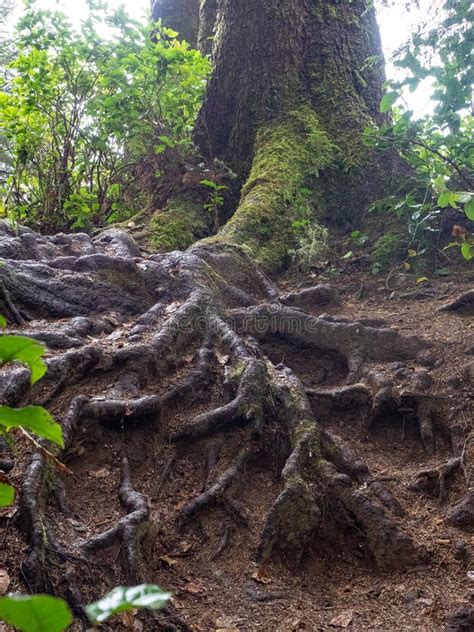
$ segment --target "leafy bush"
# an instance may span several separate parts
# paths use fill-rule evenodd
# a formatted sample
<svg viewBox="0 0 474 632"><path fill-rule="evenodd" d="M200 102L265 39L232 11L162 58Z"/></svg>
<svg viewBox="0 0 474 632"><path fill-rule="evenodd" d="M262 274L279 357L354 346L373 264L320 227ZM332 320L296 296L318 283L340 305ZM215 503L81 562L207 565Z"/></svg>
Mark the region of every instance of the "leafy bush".
<svg viewBox="0 0 474 632"><path fill-rule="evenodd" d="M50 229L81 228L108 221L122 220L152 204L154 191L159 187L163 161L180 163L191 145L191 132L201 102L210 62L187 44L177 40L177 33L160 25L140 24L130 19L122 8L111 13L104 4L89 0L90 14L78 28L72 27L65 14L37 9L34 0L29 0L26 12L17 24L17 53L9 67L14 76L0 91L0 135L6 138L10 165L8 176L3 182L4 211L16 219Z"/></svg>
<svg viewBox="0 0 474 632"><path fill-rule="evenodd" d="M375 206L374 211L384 208L399 218L406 227L407 252L415 252L417 257L437 259L435 251L456 246L467 261L474 258L474 237L470 223L474 218L474 147L472 140L474 129L471 101L473 75L472 56L472 43L474 39L474 9L470 0L445 0L442 9L443 18L438 27L427 31L420 28L398 55L396 65L405 70L405 79L390 83L380 105L382 112L392 112L391 120L379 129L365 129L365 140L368 145L383 148L395 147L413 168L409 191ZM431 115L417 120L403 104L402 89L416 90L421 82L429 80L434 83L434 110ZM456 240L446 245L446 229L452 232ZM452 208L452 213L442 212L448 207Z"/></svg>

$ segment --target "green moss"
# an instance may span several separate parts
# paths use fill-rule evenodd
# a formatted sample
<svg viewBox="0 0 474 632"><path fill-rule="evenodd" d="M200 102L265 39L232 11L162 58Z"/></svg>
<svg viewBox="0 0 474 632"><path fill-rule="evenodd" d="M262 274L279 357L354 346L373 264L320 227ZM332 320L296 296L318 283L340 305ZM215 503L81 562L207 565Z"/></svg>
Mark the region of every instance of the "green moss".
<svg viewBox="0 0 474 632"><path fill-rule="evenodd" d="M285 118L263 126L257 133L253 164L247 181L242 190L240 204L233 217L215 239L228 241L243 246L252 257L268 268L278 268L288 256L289 249L295 244L292 223L299 218L297 201L301 190L307 183L309 179L318 175L319 171L334 162L338 154L338 150L321 127L317 116L309 105L305 104L287 113Z"/></svg>
<svg viewBox="0 0 474 632"><path fill-rule="evenodd" d="M97 272L97 277L109 285L128 290L132 292L136 292L141 290L145 291L145 285L143 279L138 275L131 274L122 270L107 268L103 268Z"/></svg>
<svg viewBox="0 0 474 632"><path fill-rule="evenodd" d="M202 206L188 199L177 198L172 200L165 210L156 212L151 219L149 227L147 240L149 247L154 249L173 250L185 250L208 231L210 216Z"/></svg>

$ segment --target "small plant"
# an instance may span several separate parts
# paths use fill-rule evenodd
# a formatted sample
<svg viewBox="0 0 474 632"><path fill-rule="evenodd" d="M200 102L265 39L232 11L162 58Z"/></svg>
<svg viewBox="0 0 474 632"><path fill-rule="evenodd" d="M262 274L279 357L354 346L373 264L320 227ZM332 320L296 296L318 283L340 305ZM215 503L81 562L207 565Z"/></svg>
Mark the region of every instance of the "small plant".
<svg viewBox="0 0 474 632"><path fill-rule="evenodd" d="M203 179L200 184L210 189L209 197L204 207L208 211L212 214L214 222L214 231L216 232L220 229L219 215L219 211L222 207L224 203L224 199L223 192L229 187L217 183L211 180Z"/></svg>
<svg viewBox="0 0 474 632"><path fill-rule="evenodd" d="M436 28L421 26L400 50L394 63L404 71L404 79L389 83L380 104L380 111L387 115L386 122L378 128L365 130L365 141L368 146L386 150L392 148L402 155L411 167L409 190L378 205L378 211L384 206L389 213L396 216L405 230L403 237L408 243L403 265L407 269L418 270L429 263L437 267L439 255L448 259L445 246L444 221L448 216L450 227L454 225L453 234L457 241L448 244L448 248L458 248L466 261L474 259L474 233L469 221L474 221L474 169L472 146L474 119L471 102L472 92L472 39L474 35L473 6L469 0L460 0L454 3L446 0L442 3L441 21ZM403 98L405 90L415 91L425 80L431 80L434 87L432 96L433 113L418 119L407 108ZM454 212L444 212L449 206Z"/></svg>
<svg viewBox="0 0 474 632"><path fill-rule="evenodd" d="M78 26L74 26L62 12L41 10L35 0L30 0L17 26L13 59L6 69L12 80L0 79L0 130L2 163L7 168L0 170L0 206L3 214L25 223L50 230L86 228L114 221L122 221L153 204L157 181L165 177L165 165L180 164L192 148L192 131L201 103L210 66L209 60L177 38L178 34L159 23L152 25L132 21L122 8L112 11L103 2L89 2L89 16ZM105 28L109 36L102 36Z"/></svg>
<svg viewBox="0 0 474 632"><path fill-rule="evenodd" d="M61 426L55 422L49 412L40 406L29 406L22 408L14 408L7 406L0 406L0 434L6 435L17 429L31 441L35 442L29 433L30 432L63 448L63 440ZM46 366L42 359L44 347L37 342L24 336L8 335L1 335L0 340L0 367L8 363L19 362L28 366L30 370L32 384L38 381L46 372ZM14 502L15 491L7 476L3 475L0 484L0 507L8 506ZM2 316L0 323L5 328L6 322Z"/></svg>

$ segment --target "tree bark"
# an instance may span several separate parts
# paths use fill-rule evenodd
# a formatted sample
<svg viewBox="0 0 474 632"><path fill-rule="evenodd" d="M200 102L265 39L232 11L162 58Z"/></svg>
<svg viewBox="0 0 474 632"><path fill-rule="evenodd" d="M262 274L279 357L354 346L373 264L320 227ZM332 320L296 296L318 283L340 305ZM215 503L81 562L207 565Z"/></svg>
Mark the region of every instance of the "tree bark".
<svg viewBox="0 0 474 632"><path fill-rule="evenodd" d="M292 225L301 206L300 191L310 187L314 221L338 223L356 222L370 202L390 192L400 172L400 161L393 152L376 153L367 149L361 140L364 127L387 120L378 107L383 93L384 62L378 28L372 3L365 0L344 3L328 0L222 0L219 6L213 56L215 66L197 127L196 136L202 153L210 158L221 158L238 173L244 183L240 204L233 218L219 237L247 247L249 253L271 268L283 262L292 240Z"/></svg>

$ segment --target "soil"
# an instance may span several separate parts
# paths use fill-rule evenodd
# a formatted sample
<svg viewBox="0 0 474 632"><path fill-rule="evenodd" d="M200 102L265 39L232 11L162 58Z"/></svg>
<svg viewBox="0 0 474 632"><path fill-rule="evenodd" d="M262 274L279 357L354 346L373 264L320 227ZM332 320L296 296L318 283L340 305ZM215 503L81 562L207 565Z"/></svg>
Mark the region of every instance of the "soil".
<svg viewBox="0 0 474 632"><path fill-rule="evenodd" d="M164 411L120 427L83 419L63 460L73 474L64 478L68 511L54 499L55 476L51 480L48 517L57 539L72 554L78 555L80 542L115 526L125 513L118 496L122 454L127 453L134 489L147 497L151 516L141 544L145 579L172 592L173 611L193 630L207 632L271 632L349 630L360 632L371 630L432 632L445 629L449 616L458 608L474 605L474 582L467 572L474 569L474 530L459 530L445 522L445 512L466 494L466 483L460 470L449 481L448 498L444 501L410 487L420 471L439 467L454 455L449 433L437 432L433 454L426 453L417 422L396 410L377 417L368 429L356 407L318 408L315 412L326 431L342 438L369 467L373 477L367 485L382 485L388 492L395 521L418 543L431 553L425 562L402 570L378 568L367 548L362 531L327 507L322 524L296 570L276 558L258 565L256 554L267 516L281 489L281 470L286 458L285 438L279 452L277 436L270 450L260 449L248 459L230 488L231 506L213 504L178 529L176 519L181 509L229 467L249 436L244 422L208 439L204 450L201 441L188 442L175 449L167 438L187 421L228 401L223 369L228 358L217 355L213 365L214 380L202 398L179 401ZM287 277L279 286L283 293L326 281L339 290L340 301L310 309L316 314L377 323L406 335L417 335L433 345L416 361L372 362L369 371L388 375L398 387L444 396L443 405L456 416L448 420L463 442L473 427L474 382L467 367L474 362L474 320L471 313L443 312L438 308L473 286L474 274L467 269L455 279L436 279L420 288L408 274L395 279L395 289L387 289L384 281L354 266L348 268L335 280L320 273ZM267 336L261 347L273 364L286 363L308 388L328 389L344 385L350 370L343 356L294 345L277 336ZM120 543L98 551L75 569L85 603L97 599L115 586L126 584ZM22 567L30 544L15 523L16 506L0 513L0 568L8 570L11 591L28 591ZM51 412L61 415L66 397L91 394L113 386L116 377L113 370L99 374L93 371L51 402ZM110 314L113 332L90 335L90 342L106 350L126 349L134 318L123 321ZM166 379L149 380L140 395L154 395L183 380L197 363L191 351ZM33 447L18 436L11 481L20 488ZM140 612L128 619L118 618L100 628L106 630L160 630ZM67 565L59 558L48 567L50 585L61 586ZM45 322L32 322L14 330L23 333L45 328ZM55 319L55 327L68 320ZM77 621L71 629L82 629Z"/></svg>

